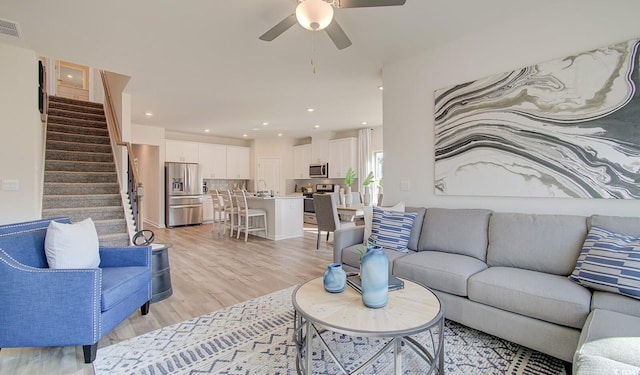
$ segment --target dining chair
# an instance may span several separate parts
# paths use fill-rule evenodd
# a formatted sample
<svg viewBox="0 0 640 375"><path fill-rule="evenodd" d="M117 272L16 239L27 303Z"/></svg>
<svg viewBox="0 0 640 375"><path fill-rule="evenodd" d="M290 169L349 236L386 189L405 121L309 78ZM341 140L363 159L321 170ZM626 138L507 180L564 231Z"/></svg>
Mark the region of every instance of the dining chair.
<svg viewBox="0 0 640 375"><path fill-rule="evenodd" d="M249 208L247 202L247 196L245 191L242 191L240 195L236 195L238 214L238 222L237 239L240 239L240 232L244 230L245 236L245 242L247 241L249 232L260 231L264 231L266 237L267 229L267 214L265 209ZM263 226L250 226L250 219L255 217L262 217L263 222Z"/></svg>
<svg viewBox="0 0 640 375"><path fill-rule="evenodd" d="M319 248L321 234L322 230L327 232L326 240L329 241L329 234L337 229L340 229L355 226L355 223L351 221L341 221L336 208L337 204L335 198L330 194L313 194L313 201L316 215L317 227L318 231L317 238L316 249L320 249Z"/></svg>
<svg viewBox="0 0 640 375"><path fill-rule="evenodd" d="M228 190L220 194L223 201L223 209L224 214L223 223L223 230L222 235L225 236L227 227L228 227L230 232L229 236L232 237L233 236L233 232L237 227L237 208L234 203L234 199L230 190Z"/></svg>

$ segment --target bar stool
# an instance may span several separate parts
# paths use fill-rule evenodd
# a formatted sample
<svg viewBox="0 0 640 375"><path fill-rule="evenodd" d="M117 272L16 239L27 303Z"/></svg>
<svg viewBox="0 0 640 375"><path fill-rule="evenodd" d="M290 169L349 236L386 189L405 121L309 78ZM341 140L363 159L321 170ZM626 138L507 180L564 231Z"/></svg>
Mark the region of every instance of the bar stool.
<svg viewBox="0 0 640 375"><path fill-rule="evenodd" d="M212 194L213 202L213 216L212 231L216 231L217 227L217 233L221 235L221 227L224 227L224 223L226 223L226 213L224 209L224 203L221 195L218 189L214 189Z"/></svg>
<svg viewBox="0 0 640 375"><path fill-rule="evenodd" d="M260 231L264 231L266 237L267 231L267 217L266 210L263 209L249 208L247 202L246 192L242 191L241 195L236 195L238 212L238 222L237 239L240 239L240 232L244 230L245 236L245 242L247 241L249 232ZM263 227L256 226L250 227L250 217L262 217L263 221Z"/></svg>
<svg viewBox="0 0 640 375"><path fill-rule="evenodd" d="M224 236L226 233L226 228L229 227L230 233L229 237L233 237L233 232L237 227L237 213L238 211L233 202L234 201L230 190L227 191L220 194L222 199L223 203L222 211L224 212L222 226L223 224L223 230L222 235Z"/></svg>

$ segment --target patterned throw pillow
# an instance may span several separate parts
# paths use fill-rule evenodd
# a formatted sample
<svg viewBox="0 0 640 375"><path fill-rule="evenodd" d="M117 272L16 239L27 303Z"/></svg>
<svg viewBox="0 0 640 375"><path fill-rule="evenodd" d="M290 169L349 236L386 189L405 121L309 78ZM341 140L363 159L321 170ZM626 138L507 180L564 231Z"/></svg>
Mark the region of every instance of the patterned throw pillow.
<svg viewBox="0 0 640 375"><path fill-rule="evenodd" d="M569 276L571 280L584 286L599 290L617 293L635 298L640 299L640 238L614 233L593 225L587 236L573 273Z"/></svg>
<svg viewBox="0 0 640 375"><path fill-rule="evenodd" d="M408 251L407 246L410 236L412 227L417 214L415 213L408 213L388 211L373 207L372 229L372 233L370 238L374 240L376 244L384 248L404 252Z"/></svg>

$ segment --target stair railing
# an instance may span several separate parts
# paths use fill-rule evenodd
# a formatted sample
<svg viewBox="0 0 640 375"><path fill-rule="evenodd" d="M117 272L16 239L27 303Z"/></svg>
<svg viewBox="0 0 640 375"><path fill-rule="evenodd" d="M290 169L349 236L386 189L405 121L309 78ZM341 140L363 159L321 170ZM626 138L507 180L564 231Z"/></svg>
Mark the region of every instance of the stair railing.
<svg viewBox="0 0 640 375"><path fill-rule="evenodd" d="M135 230L139 231L143 229L142 216L143 183L139 176L138 168L134 160L134 156L131 143L123 141L121 136L117 117L114 110L113 102L105 70L99 70L103 84L105 95L104 105L110 137L113 145L126 147L128 158L128 167L127 190L128 197L131 204L135 226Z"/></svg>

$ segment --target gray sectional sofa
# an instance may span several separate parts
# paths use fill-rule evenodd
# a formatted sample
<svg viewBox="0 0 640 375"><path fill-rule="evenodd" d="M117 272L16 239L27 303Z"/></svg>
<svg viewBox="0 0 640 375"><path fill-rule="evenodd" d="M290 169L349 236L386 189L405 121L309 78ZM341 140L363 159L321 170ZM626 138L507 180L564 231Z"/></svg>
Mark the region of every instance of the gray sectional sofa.
<svg viewBox="0 0 640 375"><path fill-rule="evenodd" d="M432 289L443 302L446 318L572 363L575 374L600 374L599 369L617 369L638 375L640 370L640 299L609 292L594 291L568 279L574 269L589 229L593 225L623 234L640 237L640 218L502 213L479 209L407 208L407 212L417 212L406 253L385 249L390 261L390 272L399 277L415 281ZM358 271L365 227L336 230L334 242L334 261L342 264L345 271Z"/></svg>

